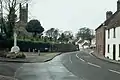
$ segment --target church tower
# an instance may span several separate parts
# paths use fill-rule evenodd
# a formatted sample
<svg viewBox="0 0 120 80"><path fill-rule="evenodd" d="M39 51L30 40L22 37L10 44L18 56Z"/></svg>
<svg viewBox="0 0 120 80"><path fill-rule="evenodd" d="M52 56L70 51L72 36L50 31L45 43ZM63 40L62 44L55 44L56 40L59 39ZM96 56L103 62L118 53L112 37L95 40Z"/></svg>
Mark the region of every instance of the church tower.
<svg viewBox="0 0 120 80"><path fill-rule="evenodd" d="M25 23L29 22L28 21L28 4L25 5L27 6L22 6L20 2L20 8L19 17L20 21L24 22Z"/></svg>

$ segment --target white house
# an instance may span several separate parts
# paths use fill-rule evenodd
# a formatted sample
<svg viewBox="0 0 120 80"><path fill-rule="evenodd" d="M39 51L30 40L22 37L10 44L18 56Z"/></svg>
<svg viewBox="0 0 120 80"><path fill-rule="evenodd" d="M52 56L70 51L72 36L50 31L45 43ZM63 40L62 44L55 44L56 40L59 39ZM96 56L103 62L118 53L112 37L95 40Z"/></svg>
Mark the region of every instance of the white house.
<svg viewBox="0 0 120 80"><path fill-rule="evenodd" d="M107 57L114 60L120 60L120 26L118 27L116 27L106 30L106 39L105 44L106 42L105 46L106 44L105 48L106 52L105 50L105 57Z"/></svg>
<svg viewBox="0 0 120 80"><path fill-rule="evenodd" d="M96 46L96 38L93 38L91 41L91 45L90 46L91 48L95 48Z"/></svg>
<svg viewBox="0 0 120 80"><path fill-rule="evenodd" d="M89 45L87 44L91 43L87 40L82 41L82 39L80 37L77 42L74 43L79 46L79 49L85 48L89 48Z"/></svg>
<svg viewBox="0 0 120 80"><path fill-rule="evenodd" d="M105 27L106 25L105 30L105 57L109 58L110 59L116 60L120 60L120 0L118 0L117 3L117 10L111 17L109 13L108 17L109 16L110 17L108 20L107 19L105 23L104 21Z"/></svg>

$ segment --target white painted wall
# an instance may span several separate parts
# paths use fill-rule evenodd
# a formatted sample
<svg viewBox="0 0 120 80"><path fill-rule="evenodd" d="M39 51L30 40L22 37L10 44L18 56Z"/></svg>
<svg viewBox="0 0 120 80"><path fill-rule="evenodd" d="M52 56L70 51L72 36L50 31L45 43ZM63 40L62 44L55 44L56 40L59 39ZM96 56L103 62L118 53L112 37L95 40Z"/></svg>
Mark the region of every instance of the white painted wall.
<svg viewBox="0 0 120 80"><path fill-rule="evenodd" d="M83 48L82 45L83 44L77 44L79 45L79 49Z"/></svg>
<svg viewBox="0 0 120 80"><path fill-rule="evenodd" d="M95 45L96 41L96 38L93 38L91 42L92 45Z"/></svg>
<svg viewBox="0 0 120 80"><path fill-rule="evenodd" d="M114 28L110 29L110 38L108 40L108 30L106 30L106 34L105 45L105 57L110 57L108 58L113 59L113 44L117 45L116 46L116 60L120 60L119 54L119 50L120 38L120 27L116 27L116 38L113 38L113 29ZM108 43L110 46L110 50L109 48L110 52L111 53L108 53Z"/></svg>

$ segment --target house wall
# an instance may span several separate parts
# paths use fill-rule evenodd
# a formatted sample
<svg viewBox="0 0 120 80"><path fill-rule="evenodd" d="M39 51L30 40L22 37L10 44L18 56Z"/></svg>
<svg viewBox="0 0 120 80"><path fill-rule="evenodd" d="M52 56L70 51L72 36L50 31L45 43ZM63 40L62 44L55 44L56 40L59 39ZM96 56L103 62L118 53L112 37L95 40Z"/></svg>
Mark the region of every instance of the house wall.
<svg viewBox="0 0 120 80"><path fill-rule="evenodd" d="M92 46L96 46L96 38L94 38L93 40L92 38L91 45Z"/></svg>
<svg viewBox="0 0 120 80"><path fill-rule="evenodd" d="M115 52L116 57L115 55L116 60L120 60L119 54L119 50L120 38L120 27L116 27L116 32L115 30L116 34L115 32L116 36L116 38L113 37L114 30L112 29L114 28L110 29L110 38L108 40L108 30L104 31L106 32L106 38L105 42L106 44L105 49L106 49L105 53L105 57L110 57L108 58L113 59L113 44L117 45L116 46L116 54ZM110 45L109 52L108 54L108 43Z"/></svg>
<svg viewBox="0 0 120 80"><path fill-rule="evenodd" d="M105 28L106 27L102 26L100 28L96 30L96 50L97 54L105 55Z"/></svg>

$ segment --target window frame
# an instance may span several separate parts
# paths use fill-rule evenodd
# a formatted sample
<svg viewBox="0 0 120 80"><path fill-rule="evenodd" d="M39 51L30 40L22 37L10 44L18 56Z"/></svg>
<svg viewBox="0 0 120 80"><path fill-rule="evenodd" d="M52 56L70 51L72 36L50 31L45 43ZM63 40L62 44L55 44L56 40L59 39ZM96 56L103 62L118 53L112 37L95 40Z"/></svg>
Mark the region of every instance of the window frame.
<svg viewBox="0 0 120 80"><path fill-rule="evenodd" d="M114 26L113 31L113 38L116 38L116 28Z"/></svg>
<svg viewBox="0 0 120 80"><path fill-rule="evenodd" d="M108 40L110 37L110 29L108 29Z"/></svg>
<svg viewBox="0 0 120 80"><path fill-rule="evenodd" d="M120 56L120 43L119 45L119 58Z"/></svg>
<svg viewBox="0 0 120 80"><path fill-rule="evenodd" d="M107 52L110 53L110 45L108 43L107 48L108 49Z"/></svg>

